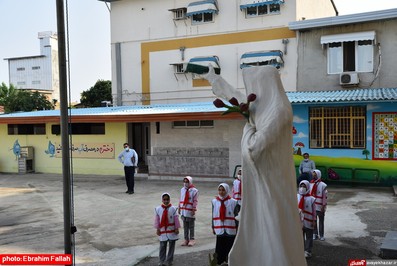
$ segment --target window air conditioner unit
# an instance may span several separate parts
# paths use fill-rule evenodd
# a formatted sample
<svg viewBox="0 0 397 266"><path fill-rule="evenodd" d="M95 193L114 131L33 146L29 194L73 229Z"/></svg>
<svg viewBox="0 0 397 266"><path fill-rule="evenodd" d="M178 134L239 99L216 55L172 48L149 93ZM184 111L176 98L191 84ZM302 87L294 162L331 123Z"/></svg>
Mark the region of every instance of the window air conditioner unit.
<svg viewBox="0 0 397 266"><path fill-rule="evenodd" d="M344 86L345 85L357 85L359 82L358 74L356 73L341 73L340 76L340 85Z"/></svg>

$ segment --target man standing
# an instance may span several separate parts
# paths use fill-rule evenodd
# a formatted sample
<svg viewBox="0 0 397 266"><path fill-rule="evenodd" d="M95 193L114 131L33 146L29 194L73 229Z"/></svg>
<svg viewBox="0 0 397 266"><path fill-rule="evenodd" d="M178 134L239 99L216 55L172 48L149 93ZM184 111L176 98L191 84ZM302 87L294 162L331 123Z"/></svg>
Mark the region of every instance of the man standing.
<svg viewBox="0 0 397 266"><path fill-rule="evenodd" d="M299 185L302 180L306 180L310 182L312 178L312 171L316 169L315 162L309 159L309 154L307 153L305 153L303 154L304 160L301 161L299 168L299 173L300 175L297 181Z"/></svg>
<svg viewBox="0 0 397 266"><path fill-rule="evenodd" d="M131 148L130 148L128 143L123 143L124 150L119 154L118 159L124 166L124 170L126 183L128 189L127 189L126 193L131 194L135 193L134 192L134 181L135 167L137 167L138 161L138 156L135 150Z"/></svg>

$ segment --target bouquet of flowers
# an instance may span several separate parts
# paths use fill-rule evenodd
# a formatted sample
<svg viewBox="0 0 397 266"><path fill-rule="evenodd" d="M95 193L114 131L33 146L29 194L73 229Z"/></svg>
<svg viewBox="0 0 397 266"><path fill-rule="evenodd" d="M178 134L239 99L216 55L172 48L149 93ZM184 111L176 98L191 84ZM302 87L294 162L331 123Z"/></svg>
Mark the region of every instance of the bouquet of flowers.
<svg viewBox="0 0 397 266"><path fill-rule="evenodd" d="M230 105L225 104L221 99L217 98L213 103L215 107L220 108L227 108L227 110L221 114L224 115L234 112L237 112L241 114L248 120L249 120L249 107L250 103L256 100L256 94L252 93L247 96L247 103L241 102L240 104L237 99L234 97L229 100Z"/></svg>

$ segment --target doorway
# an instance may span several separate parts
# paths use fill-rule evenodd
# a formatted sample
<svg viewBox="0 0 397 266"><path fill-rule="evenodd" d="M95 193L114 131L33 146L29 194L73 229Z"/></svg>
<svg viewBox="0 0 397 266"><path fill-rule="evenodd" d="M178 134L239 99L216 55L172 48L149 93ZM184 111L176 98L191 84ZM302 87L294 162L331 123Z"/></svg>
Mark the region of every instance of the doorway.
<svg viewBox="0 0 397 266"><path fill-rule="evenodd" d="M128 140L132 147L137 153L139 158L138 162L139 172L142 173L148 173L147 157L150 155L150 123L128 123Z"/></svg>

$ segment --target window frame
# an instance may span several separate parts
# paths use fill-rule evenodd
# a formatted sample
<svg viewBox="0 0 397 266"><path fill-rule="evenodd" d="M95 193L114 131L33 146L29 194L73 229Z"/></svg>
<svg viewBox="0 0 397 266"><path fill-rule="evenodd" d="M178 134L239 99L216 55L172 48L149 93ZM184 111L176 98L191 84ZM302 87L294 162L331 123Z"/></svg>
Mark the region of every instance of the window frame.
<svg viewBox="0 0 397 266"><path fill-rule="evenodd" d="M341 74L347 72L368 73L373 72L374 68L374 40L357 40L353 41L346 41L327 43L327 74ZM361 60L365 55L372 58L372 61L366 63ZM354 54L350 54L349 49L352 50L351 43L354 42ZM365 44L361 45L360 42L372 42L369 44Z"/></svg>
<svg viewBox="0 0 397 266"><path fill-rule="evenodd" d="M46 124L44 123L39 123L35 124L8 124L7 127L7 134L10 135L46 135Z"/></svg>
<svg viewBox="0 0 397 266"><path fill-rule="evenodd" d="M268 4L255 6L244 8L245 18L261 17L269 15L281 14L281 4L273 3L275 4ZM278 11L271 11L271 8L273 8L278 7L277 10ZM249 11L253 12L255 8L256 10L256 12L254 13L248 14ZM259 10L262 9L264 10ZM265 11L264 9L265 7Z"/></svg>
<svg viewBox="0 0 397 266"><path fill-rule="evenodd" d="M207 128L214 128L214 120L187 120L183 121L172 121L172 128L175 129L188 129ZM180 125L175 125L178 124Z"/></svg>
<svg viewBox="0 0 397 266"><path fill-rule="evenodd" d="M334 106L332 107L309 107L309 145L310 149L366 149L366 106Z"/></svg>
<svg viewBox="0 0 397 266"><path fill-rule="evenodd" d="M201 13L193 14L191 17L191 24L194 25L198 25L202 24L213 23L214 21L214 13L212 12L205 12ZM198 16L201 16L201 19L199 20L197 20ZM210 20L208 20L208 18L210 15ZM207 21L206 19L207 16Z"/></svg>

